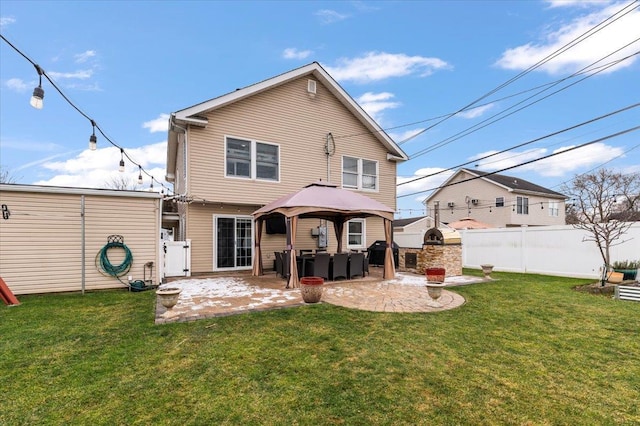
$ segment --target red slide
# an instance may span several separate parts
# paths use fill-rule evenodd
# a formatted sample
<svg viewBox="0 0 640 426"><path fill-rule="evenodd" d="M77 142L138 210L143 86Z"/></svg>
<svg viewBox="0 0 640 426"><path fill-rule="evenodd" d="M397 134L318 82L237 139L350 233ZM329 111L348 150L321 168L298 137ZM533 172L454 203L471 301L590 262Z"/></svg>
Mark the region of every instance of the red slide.
<svg viewBox="0 0 640 426"><path fill-rule="evenodd" d="M18 300L1 277L0 278L0 296L3 300L6 305L19 305L20 303Z"/></svg>

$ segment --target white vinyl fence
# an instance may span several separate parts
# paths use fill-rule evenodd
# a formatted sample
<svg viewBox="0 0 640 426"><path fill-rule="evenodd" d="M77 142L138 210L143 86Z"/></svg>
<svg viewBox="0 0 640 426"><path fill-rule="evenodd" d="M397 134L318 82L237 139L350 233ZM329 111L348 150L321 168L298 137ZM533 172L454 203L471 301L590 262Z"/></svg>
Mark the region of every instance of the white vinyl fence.
<svg viewBox="0 0 640 426"><path fill-rule="evenodd" d="M586 231L577 229L570 225L556 226L486 229L478 230L461 230L462 244L463 267L480 268L480 264L493 264L496 271L536 273L543 274L584 278L599 278L601 274L600 269L604 264L595 241L584 241L591 235ZM615 242L615 246L611 248L611 261L640 260L640 223L634 223L623 237Z"/></svg>

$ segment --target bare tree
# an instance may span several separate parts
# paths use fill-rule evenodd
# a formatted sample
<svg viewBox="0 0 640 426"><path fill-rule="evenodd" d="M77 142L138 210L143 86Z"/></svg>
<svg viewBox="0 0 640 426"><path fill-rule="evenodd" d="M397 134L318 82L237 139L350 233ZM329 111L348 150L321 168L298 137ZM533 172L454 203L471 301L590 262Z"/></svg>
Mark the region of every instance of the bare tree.
<svg viewBox="0 0 640 426"><path fill-rule="evenodd" d="M12 183L16 183L16 177L4 166L0 166L0 183L6 183L10 184Z"/></svg>
<svg viewBox="0 0 640 426"><path fill-rule="evenodd" d="M640 187L640 174L624 174L606 169L601 169L595 172L576 176L572 182L563 186L562 191L570 197L572 205L571 209L575 227L588 231L591 235L585 240L596 242L605 266L610 264L610 248L623 242L618 242L631 226L632 222L622 220L625 216L617 215L638 207L638 191Z"/></svg>
<svg viewBox="0 0 640 426"><path fill-rule="evenodd" d="M138 186L137 182L132 181L130 178L124 175L118 175L116 176L112 176L111 179L105 182L105 187L110 189L121 190L137 190Z"/></svg>

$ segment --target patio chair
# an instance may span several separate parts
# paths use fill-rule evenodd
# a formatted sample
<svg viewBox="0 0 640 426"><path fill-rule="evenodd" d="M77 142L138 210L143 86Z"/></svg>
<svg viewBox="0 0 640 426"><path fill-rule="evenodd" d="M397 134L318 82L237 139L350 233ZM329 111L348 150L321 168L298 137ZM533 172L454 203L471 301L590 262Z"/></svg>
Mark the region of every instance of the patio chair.
<svg viewBox="0 0 640 426"><path fill-rule="evenodd" d="M336 253L333 257L333 264L332 281L338 278L342 278L347 279L348 275L347 271L348 267L349 253Z"/></svg>
<svg viewBox="0 0 640 426"><path fill-rule="evenodd" d="M330 275L330 255L327 253L317 253L314 258L313 265L313 275L315 276L325 278L323 279L328 280Z"/></svg>
<svg viewBox="0 0 640 426"><path fill-rule="evenodd" d="M364 259L364 255L361 253L354 253L350 255L349 266L349 280L356 276L364 277L363 269Z"/></svg>
<svg viewBox="0 0 640 426"><path fill-rule="evenodd" d="M274 254L275 258L276 274L276 278L278 275L283 276L283 264L282 253L275 251Z"/></svg>

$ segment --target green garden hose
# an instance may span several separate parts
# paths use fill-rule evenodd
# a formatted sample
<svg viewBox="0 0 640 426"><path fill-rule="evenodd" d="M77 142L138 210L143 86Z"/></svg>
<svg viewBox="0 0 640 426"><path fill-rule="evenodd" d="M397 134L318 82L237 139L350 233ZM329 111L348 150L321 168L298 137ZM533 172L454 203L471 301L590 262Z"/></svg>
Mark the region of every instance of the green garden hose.
<svg viewBox="0 0 640 426"><path fill-rule="evenodd" d="M133 262L133 256L130 250L123 242L115 241L110 241L99 251L96 257L96 266L103 274L117 278L120 281L124 283L120 278L122 276L128 274ZM119 248L125 251L125 258L119 265L113 265L110 261L108 255L108 251L114 248Z"/></svg>

